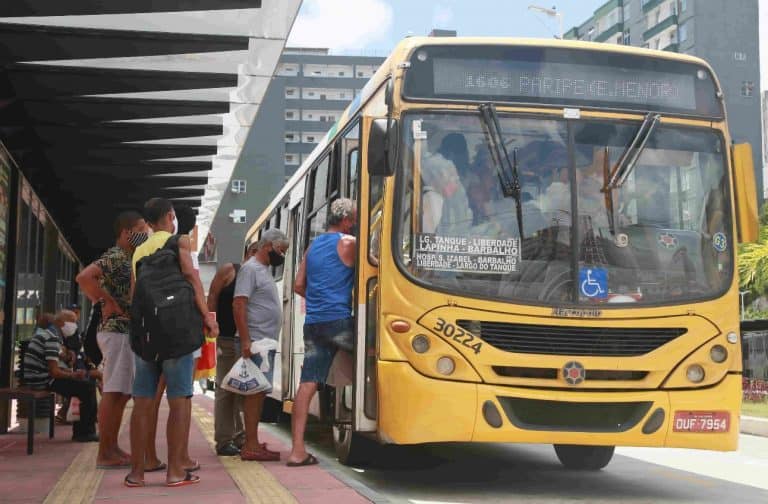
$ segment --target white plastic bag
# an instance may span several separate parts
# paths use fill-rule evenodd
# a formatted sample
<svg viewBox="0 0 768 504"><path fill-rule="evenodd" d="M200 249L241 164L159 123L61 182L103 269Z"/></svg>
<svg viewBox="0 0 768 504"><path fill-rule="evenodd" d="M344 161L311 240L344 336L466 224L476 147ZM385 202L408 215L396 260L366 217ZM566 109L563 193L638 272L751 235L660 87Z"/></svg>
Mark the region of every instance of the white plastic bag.
<svg viewBox="0 0 768 504"><path fill-rule="evenodd" d="M71 396L69 407L67 411L66 418L66 422L76 422L80 421L80 401L77 397Z"/></svg>
<svg viewBox="0 0 768 504"><path fill-rule="evenodd" d="M250 348L251 354L258 355L261 357L261 363L259 367L262 372L269 372L270 368L270 365L268 356L270 351L277 351L277 341L271 339L263 338L259 340L253 341Z"/></svg>
<svg viewBox="0 0 768 504"><path fill-rule="evenodd" d="M226 390L243 395L251 395L263 392L270 392L272 387L268 380L258 367L249 359L245 359L241 357L236 362L232 368L226 375L219 386Z"/></svg>

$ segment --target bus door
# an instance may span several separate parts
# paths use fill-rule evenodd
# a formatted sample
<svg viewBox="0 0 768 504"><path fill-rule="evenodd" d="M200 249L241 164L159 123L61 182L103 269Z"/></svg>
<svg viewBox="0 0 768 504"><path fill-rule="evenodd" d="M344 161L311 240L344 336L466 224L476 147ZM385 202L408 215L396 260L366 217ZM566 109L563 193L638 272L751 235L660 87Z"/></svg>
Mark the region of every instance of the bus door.
<svg viewBox="0 0 768 504"><path fill-rule="evenodd" d="M300 205L296 203L296 206L289 210L289 219L286 229L290 246L286 255L283 282L283 320L281 350L283 358L281 371L281 375L283 387L281 400L289 400L293 398L296 392L297 382L294 378L294 371L295 361L294 354L296 346L295 341L297 337L302 337L302 330L296 331L295 320L296 299L301 299L293 291L295 276L301 257L298 253L300 241L299 242Z"/></svg>

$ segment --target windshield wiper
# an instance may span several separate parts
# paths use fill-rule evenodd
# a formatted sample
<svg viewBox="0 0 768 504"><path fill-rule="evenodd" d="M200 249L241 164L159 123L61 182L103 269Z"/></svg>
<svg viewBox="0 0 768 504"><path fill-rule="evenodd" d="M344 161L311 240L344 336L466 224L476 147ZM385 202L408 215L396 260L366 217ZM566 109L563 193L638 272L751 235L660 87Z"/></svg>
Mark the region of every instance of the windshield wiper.
<svg viewBox="0 0 768 504"><path fill-rule="evenodd" d="M516 214L521 244L524 237L523 232L521 188L518 171L517 148L513 149L512 162L504 141L495 107L492 103L481 104L479 108L481 117L488 131L492 156L496 161L496 169L504 197L514 197L516 201Z"/></svg>
<svg viewBox="0 0 768 504"><path fill-rule="evenodd" d="M661 114L656 114L648 113L645 117L635 136L622 154L617 164L611 173L603 190L605 191L615 189L622 186L633 169L639 158L648 140L655 128L661 118Z"/></svg>

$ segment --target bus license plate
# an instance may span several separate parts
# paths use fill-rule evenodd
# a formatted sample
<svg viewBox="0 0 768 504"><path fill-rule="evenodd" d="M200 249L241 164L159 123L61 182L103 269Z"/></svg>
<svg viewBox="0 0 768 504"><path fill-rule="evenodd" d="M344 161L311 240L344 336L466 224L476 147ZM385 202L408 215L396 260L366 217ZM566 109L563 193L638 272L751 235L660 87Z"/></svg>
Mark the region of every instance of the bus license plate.
<svg viewBox="0 0 768 504"><path fill-rule="evenodd" d="M676 432L699 432L706 433L710 432L714 433L729 432L730 426L730 414L726 411L676 411L674 417L674 423L673 430Z"/></svg>

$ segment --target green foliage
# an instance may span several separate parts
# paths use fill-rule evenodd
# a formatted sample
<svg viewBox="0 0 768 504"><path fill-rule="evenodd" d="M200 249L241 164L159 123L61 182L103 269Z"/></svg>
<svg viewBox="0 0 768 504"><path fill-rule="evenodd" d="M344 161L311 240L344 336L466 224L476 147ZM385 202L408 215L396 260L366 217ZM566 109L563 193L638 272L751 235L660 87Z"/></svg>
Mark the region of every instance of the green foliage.
<svg viewBox="0 0 768 504"><path fill-rule="evenodd" d="M740 288L750 290L753 295L749 297L756 297L768 294L768 201L761 207L760 218L760 229L758 241L754 243L741 244L739 247L739 264Z"/></svg>
<svg viewBox="0 0 768 504"><path fill-rule="evenodd" d="M754 243L747 243L739 246L739 264L740 286L743 289L749 289L754 294L758 296L768 293L768 226L761 226L758 241Z"/></svg>

